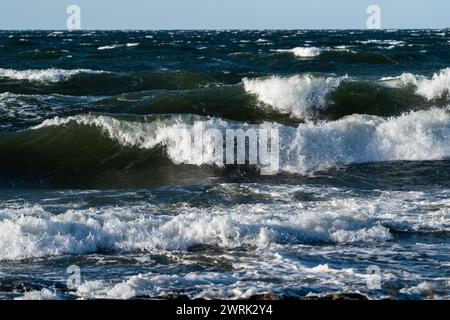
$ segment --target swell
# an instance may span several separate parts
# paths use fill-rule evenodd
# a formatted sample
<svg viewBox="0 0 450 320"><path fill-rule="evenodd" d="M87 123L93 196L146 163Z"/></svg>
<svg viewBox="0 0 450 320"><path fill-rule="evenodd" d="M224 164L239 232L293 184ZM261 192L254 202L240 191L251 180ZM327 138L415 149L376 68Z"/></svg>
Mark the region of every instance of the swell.
<svg viewBox="0 0 450 320"><path fill-rule="evenodd" d="M0 94L0 131L14 131L27 128L32 125L36 125L47 119L57 116L67 116L82 112L97 111L101 111L102 106L96 103L104 97L85 96L47 95L31 95L15 94L7 92Z"/></svg>
<svg viewBox="0 0 450 320"><path fill-rule="evenodd" d="M214 168L199 168L191 166L175 165L169 159L162 144L155 143L149 148L139 147L138 142L143 140L148 132L152 130L152 125L139 127L139 122L115 119L110 117L94 116L77 116L72 120L63 117L68 122L15 132L0 132L0 149L5 155L0 161L0 185L4 187L19 186L78 188L90 187L95 188L113 188L152 187L174 183L202 182L214 175ZM117 137L124 137L126 140L118 141L104 133L101 127L87 119L98 120L106 125L117 126L111 130L117 133ZM126 142L127 127L131 135L135 134L136 144ZM160 118L157 123L164 122L164 118ZM75 119L82 119L79 124Z"/></svg>
<svg viewBox="0 0 450 320"><path fill-rule="evenodd" d="M276 76L243 80L245 91L255 97L263 108L269 108L298 120L315 119L335 120L351 114L365 114L383 116L398 116L405 112L426 109L433 107L445 107L450 101L450 69L444 69L430 77L409 74L405 73L398 77L384 78L377 80L367 80L357 79L345 76L340 77L310 74L303 74L284 77Z"/></svg>
<svg viewBox="0 0 450 320"><path fill-rule="evenodd" d="M290 49L278 49L274 51L278 54L293 57L297 59L304 60L333 61L337 63L350 64L359 63L372 64L376 65L381 64L394 64L405 58L400 55L387 55L382 52L370 51L358 51L350 50L351 46L347 47L346 45L342 46L321 48L313 47L298 47Z"/></svg>
<svg viewBox="0 0 450 320"><path fill-rule="evenodd" d="M280 138L279 168L278 174L303 176L348 165L402 161L441 161L450 158L450 114L448 109L434 109L412 112L396 117L384 118L366 115L351 115L335 121L302 123L295 127L271 123L256 125L194 115L159 115L139 117L98 115L94 114L50 119L31 129L15 132L0 132L0 174L2 186L23 185L49 185L63 187L143 187L188 182L204 182L214 178L235 178L258 175L261 166L226 166L215 157L213 140L205 140L201 158L189 142L180 139L179 128L190 128L201 125L204 129L246 129L271 128L278 129Z"/></svg>
<svg viewBox="0 0 450 320"><path fill-rule="evenodd" d="M106 95L114 95L129 92L159 89L179 90L196 88L208 85L215 81L209 76L204 74L185 71L174 71L162 70L127 72L112 72L100 70L80 69L47 69L37 70L33 69L27 70L0 69L0 92L9 92L17 94L53 94L76 95L93 95L97 96Z"/></svg>
<svg viewBox="0 0 450 320"><path fill-rule="evenodd" d="M382 116L397 116L409 111L425 110L434 107L445 107L450 101L450 69L444 69L429 77L405 73L397 77L381 78L377 80L366 80L350 77L304 73L291 76L277 76L253 78L244 78L241 83L230 85L215 82L210 76L182 71L171 71L127 73L116 73L81 69L73 70L50 69L21 71L2 69L0 80L0 90L6 90L0 97L0 124L3 129L17 129L32 125L46 118L73 114L81 110L88 111L105 111L115 114L196 114L252 123L259 123L264 121L277 122L287 125L296 125L307 120L336 120L355 113ZM61 99L61 92L68 98ZM55 104L51 100L60 102L59 106Z"/></svg>
<svg viewBox="0 0 450 320"><path fill-rule="evenodd" d="M118 114L122 113L139 115L160 114L195 114L203 116L211 116L230 120L253 123L260 123L266 121L276 122L291 125L295 125L299 122L289 114L281 113L270 106L262 106L256 97L246 92L242 85L226 85L186 90L154 90L131 93L126 93L121 95L115 96L96 102L94 106L98 109L108 110L109 113Z"/></svg>
<svg viewBox="0 0 450 320"><path fill-rule="evenodd" d="M397 116L410 111L426 110L432 107L445 107L450 101L450 69L444 69L430 77L408 74L397 77L374 80L365 80L344 76L340 77L315 74L302 74L283 77L277 76L257 78L244 78L241 84L231 85L217 85L201 88L182 90L155 90L133 93L126 93L98 102L101 109L108 108L112 113L155 114L167 113L176 114L195 114L219 117L232 120L259 123L263 121L277 122L287 125L296 125L307 120L336 120L348 115L357 114L364 114L388 117Z"/></svg>

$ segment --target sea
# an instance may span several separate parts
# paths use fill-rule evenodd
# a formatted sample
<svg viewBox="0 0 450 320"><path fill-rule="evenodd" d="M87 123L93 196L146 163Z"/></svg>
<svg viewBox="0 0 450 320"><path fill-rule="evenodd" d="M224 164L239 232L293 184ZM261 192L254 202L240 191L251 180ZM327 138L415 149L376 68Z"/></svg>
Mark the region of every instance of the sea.
<svg viewBox="0 0 450 320"><path fill-rule="evenodd" d="M450 30L204 30L130 31L0 31L0 299L163 299L181 297L193 299L251 299L263 295L293 299L326 297L335 294L354 294L371 299L450 299ZM279 136L279 162L273 175L262 174L258 163L220 163L209 156L215 141L205 140L194 163L187 161L188 141L179 139L176 133L181 127L249 129L275 127Z"/></svg>

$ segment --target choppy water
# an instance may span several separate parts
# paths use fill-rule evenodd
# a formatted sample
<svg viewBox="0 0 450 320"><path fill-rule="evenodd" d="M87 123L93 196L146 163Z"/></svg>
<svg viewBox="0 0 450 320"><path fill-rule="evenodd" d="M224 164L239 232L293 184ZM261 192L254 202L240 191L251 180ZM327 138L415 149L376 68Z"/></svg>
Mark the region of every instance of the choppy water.
<svg viewBox="0 0 450 320"><path fill-rule="evenodd" d="M417 299L450 298L450 108L450 34L449 30L325 31L228 31L42 32L0 32L0 298L153 298L175 293L207 298L246 298L256 294L267 293L298 297L343 292L360 292L372 298ZM275 176L260 176L258 166L220 166L207 157L195 165L184 162L178 151L189 147L177 140L174 132L179 126L196 124L218 128L247 128L276 127L280 133L280 171ZM69 265L79 265L83 279L77 289L66 288ZM373 278L366 270L377 266L381 272L379 289L366 285Z"/></svg>

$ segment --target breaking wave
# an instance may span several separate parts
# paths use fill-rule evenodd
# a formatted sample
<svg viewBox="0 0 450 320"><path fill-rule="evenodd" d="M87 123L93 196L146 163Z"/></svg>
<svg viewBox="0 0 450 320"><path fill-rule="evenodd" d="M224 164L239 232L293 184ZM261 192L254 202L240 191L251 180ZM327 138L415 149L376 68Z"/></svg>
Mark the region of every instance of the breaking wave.
<svg viewBox="0 0 450 320"><path fill-rule="evenodd" d="M311 109L325 108L328 104L327 98L331 91L338 87L340 83L345 77L341 78L329 77L317 77L308 75L298 75L286 78L278 77L273 77L266 79L243 79L246 92L253 94L262 102L273 107L278 111L282 113L287 113L299 118L305 118L311 115Z"/></svg>
<svg viewBox="0 0 450 320"><path fill-rule="evenodd" d="M341 164L376 162L393 161L411 161L440 160L450 157L450 113L448 109L433 109L426 111L411 112L397 117L385 118L374 116L354 114L336 121L300 124L296 131L295 138L289 147L289 162L283 169L296 173L303 173L313 170L326 169Z"/></svg>
<svg viewBox="0 0 450 320"><path fill-rule="evenodd" d="M307 58L315 57L320 55L323 51L322 49L314 47L295 47L297 48L289 49L280 49L275 51L280 52L285 52L294 54L296 57Z"/></svg>
<svg viewBox="0 0 450 320"><path fill-rule="evenodd" d="M440 72L433 74L433 76L429 78L419 75L414 75L410 73L403 73L401 76L392 78L383 78L390 85L403 87L408 86L413 86L415 89L415 93L429 100L446 99L450 99L450 68L449 68L438 71Z"/></svg>
<svg viewBox="0 0 450 320"><path fill-rule="evenodd" d="M76 69L70 70L50 68L51 69L31 70L22 70L6 69L0 68L0 78L3 78L17 80L23 80L41 82L58 82L65 81L76 75L83 74L98 74L105 73L105 71L99 71L87 69Z"/></svg>
<svg viewBox="0 0 450 320"><path fill-rule="evenodd" d="M8 177L18 183L21 179L65 183L92 179L97 175L100 185L111 179L132 186L146 185L152 182L165 183L167 179L175 181L181 180L194 172L196 178L219 177L227 173L227 168L215 152L216 140L210 137L203 140L201 157L188 139L182 138L180 128L218 129L224 133L226 129L274 128L279 130L280 143L279 172L302 175L350 164L378 162L442 160L450 158L450 109L434 109L412 112L396 117L385 118L367 115L351 115L335 121L321 122L308 121L293 127L267 122L260 125L255 125L193 115L134 117L114 117L94 114L50 119L30 130L0 134L0 149L4 155L0 161L3 183L8 183Z"/></svg>

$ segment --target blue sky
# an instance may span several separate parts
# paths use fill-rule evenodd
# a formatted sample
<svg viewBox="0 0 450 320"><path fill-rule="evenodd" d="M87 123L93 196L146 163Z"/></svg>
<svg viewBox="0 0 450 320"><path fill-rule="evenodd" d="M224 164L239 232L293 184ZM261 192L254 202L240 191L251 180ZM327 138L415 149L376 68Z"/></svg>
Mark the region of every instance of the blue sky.
<svg viewBox="0 0 450 320"><path fill-rule="evenodd" d="M365 28L367 17L366 10L369 5L375 4L381 7L382 28L441 28L450 27L450 0L444 0L69 0L0 0L0 29L65 29L67 16L66 9L71 4L79 5L82 11L82 29L278 29Z"/></svg>

